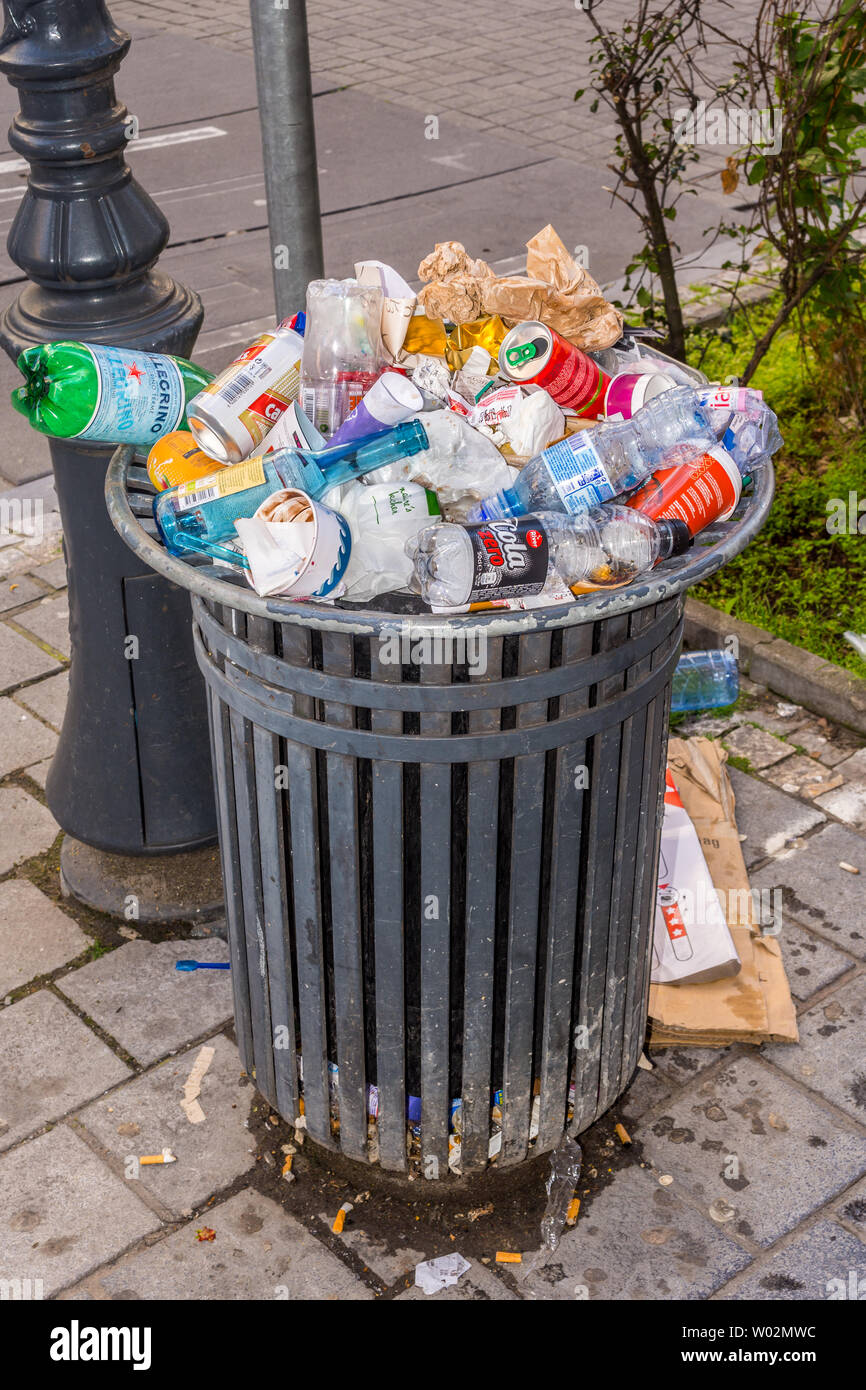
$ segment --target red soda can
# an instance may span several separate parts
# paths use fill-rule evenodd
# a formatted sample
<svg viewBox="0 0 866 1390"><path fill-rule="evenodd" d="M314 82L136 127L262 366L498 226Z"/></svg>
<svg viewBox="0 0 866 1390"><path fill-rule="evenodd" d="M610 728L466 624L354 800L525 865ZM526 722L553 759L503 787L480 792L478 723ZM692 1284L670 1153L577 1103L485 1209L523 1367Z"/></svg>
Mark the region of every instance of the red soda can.
<svg viewBox="0 0 866 1390"><path fill-rule="evenodd" d="M534 384L544 389L562 407L574 410L580 417L597 418L602 414L606 395L611 379L590 357L555 331L538 321L525 321L513 328L503 340L498 354L500 369L508 378L521 384Z"/></svg>

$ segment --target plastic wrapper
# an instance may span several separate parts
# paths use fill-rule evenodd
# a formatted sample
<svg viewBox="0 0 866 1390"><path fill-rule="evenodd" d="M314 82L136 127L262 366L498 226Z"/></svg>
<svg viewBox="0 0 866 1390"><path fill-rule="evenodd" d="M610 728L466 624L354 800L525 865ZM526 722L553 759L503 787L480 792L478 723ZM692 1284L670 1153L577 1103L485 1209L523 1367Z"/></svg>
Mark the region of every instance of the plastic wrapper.
<svg viewBox="0 0 866 1390"><path fill-rule="evenodd" d="M412 573L412 563L405 554L405 542L440 516L436 494L412 482L365 484L359 481L346 484L328 494L328 504L338 510L349 523L352 537L352 547L344 579L346 599L362 603L380 594L406 588Z"/></svg>
<svg viewBox="0 0 866 1390"><path fill-rule="evenodd" d="M510 487L512 480L512 471L495 445L450 409L422 413L417 417L427 433L430 447L370 474L371 483L413 481L436 492L443 507L452 519L459 519L470 504L500 487Z"/></svg>
<svg viewBox="0 0 866 1390"><path fill-rule="evenodd" d="M570 1205L580 1178L582 1163L582 1149L574 1139L564 1138L550 1156L550 1173L545 1185L548 1199L541 1226L542 1252L554 1252L558 1246L566 1221Z"/></svg>

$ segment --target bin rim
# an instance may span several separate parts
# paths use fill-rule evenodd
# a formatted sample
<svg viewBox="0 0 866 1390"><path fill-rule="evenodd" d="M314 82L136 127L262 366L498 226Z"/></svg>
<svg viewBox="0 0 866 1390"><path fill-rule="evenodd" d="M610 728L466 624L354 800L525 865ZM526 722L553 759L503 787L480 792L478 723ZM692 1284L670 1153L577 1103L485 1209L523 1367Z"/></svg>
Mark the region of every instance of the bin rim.
<svg viewBox="0 0 866 1390"><path fill-rule="evenodd" d="M298 623L316 630L366 635L397 629L404 635L431 635L483 629L488 637L547 631L606 620L674 598L710 576L743 551L762 526L770 510L775 490L773 463L768 458L755 475L752 491L743 495L732 517L701 532L687 554L663 561L647 577L623 587L582 596L570 604L558 604L526 610L491 609L462 614L392 612L367 608L342 608L316 600L294 601L284 597L261 598L252 588L231 578L228 566L191 564L171 555L143 526L129 505L129 469L136 466L136 449L128 445L118 447L110 458L105 485L106 506L116 531L136 556L153 571L204 599L275 623ZM139 479L133 481L136 491L154 493L150 484Z"/></svg>

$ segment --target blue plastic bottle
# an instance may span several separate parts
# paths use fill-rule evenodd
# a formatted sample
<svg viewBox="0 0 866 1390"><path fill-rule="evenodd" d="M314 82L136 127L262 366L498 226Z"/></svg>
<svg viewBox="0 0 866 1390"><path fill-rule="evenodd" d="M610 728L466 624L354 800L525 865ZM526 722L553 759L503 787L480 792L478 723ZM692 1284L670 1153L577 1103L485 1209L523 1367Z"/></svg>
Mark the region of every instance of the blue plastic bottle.
<svg viewBox="0 0 866 1390"><path fill-rule="evenodd" d="M245 564L239 553L220 543L234 537L236 519L251 517L265 499L278 490L298 488L316 500L329 489L429 448L427 435L419 421L410 421L360 446L354 441L318 452L283 449L221 469L210 476L171 488L158 495L154 502L154 517L167 550L178 557L194 551L235 564Z"/></svg>
<svg viewBox="0 0 866 1390"><path fill-rule="evenodd" d="M738 697L739 683L737 662L730 652L721 650L708 650L684 653L680 658L674 673L671 712L676 713L689 712L728 706L734 703Z"/></svg>

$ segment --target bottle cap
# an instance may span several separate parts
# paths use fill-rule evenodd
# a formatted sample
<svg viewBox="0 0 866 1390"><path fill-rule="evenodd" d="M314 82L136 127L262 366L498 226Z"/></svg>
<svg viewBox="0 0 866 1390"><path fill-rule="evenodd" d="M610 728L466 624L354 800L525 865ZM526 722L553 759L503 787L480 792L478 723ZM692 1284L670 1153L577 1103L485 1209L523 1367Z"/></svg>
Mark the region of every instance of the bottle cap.
<svg viewBox="0 0 866 1390"><path fill-rule="evenodd" d="M667 536L668 548L664 557L685 553L693 544L693 538L686 522L679 519L660 519L656 523L662 533L663 537Z"/></svg>

